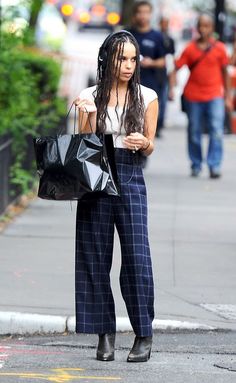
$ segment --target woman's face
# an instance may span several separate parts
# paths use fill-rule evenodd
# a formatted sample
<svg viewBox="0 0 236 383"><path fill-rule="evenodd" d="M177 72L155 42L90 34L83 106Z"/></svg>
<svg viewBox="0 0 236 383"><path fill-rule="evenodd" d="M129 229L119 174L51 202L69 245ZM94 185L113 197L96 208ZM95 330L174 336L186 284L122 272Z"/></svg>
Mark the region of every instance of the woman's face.
<svg viewBox="0 0 236 383"><path fill-rule="evenodd" d="M136 50L135 46L131 43L129 42L125 42L123 52L121 56L117 56L115 62L115 66L118 68L119 72L117 76L119 81L123 82L127 82L130 80L134 73L136 66L136 61L137 57Z"/></svg>

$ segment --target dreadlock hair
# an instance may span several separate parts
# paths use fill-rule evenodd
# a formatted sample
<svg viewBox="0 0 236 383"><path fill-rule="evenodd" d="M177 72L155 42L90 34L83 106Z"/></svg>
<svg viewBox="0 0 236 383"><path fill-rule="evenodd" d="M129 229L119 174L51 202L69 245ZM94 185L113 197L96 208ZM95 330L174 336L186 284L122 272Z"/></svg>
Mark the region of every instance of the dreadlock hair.
<svg viewBox="0 0 236 383"><path fill-rule="evenodd" d="M120 118L118 114L118 80L116 83L116 89L117 103L115 109L117 118L121 123L121 127L124 127L127 135L133 132L142 132L144 123L144 104L140 86L140 53L138 43L132 34L127 31L123 30L109 35L105 40L100 48L98 57L97 78L97 84L94 96L97 109L97 132L104 132L106 128L106 117L110 119L107 108L110 98L110 93L115 79L119 78L121 63L121 61L116 59L123 55L124 45L127 41L131 43L135 46L136 52L136 65L134 73L130 80L129 80L122 113Z"/></svg>

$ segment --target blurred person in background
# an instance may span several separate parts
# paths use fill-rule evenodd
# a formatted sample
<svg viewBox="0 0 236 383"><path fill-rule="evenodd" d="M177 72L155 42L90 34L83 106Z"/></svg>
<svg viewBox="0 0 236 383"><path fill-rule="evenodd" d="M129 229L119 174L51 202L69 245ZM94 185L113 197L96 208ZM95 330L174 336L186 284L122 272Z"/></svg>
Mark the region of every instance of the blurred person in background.
<svg viewBox="0 0 236 383"><path fill-rule="evenodd" d="M151 258L148 238L147 223L147 205L146 190L142 172L141 155L150 156L154 149L154 141L158 111L157 93L149 88L140 85L140 54L138 44L132 34L123 30L109 35L105 40L100 48L98 58L97 85L82 90L79 97L75 102L79 109L83 123L81 133L91 132L90 121L94 132L112 134L115 148L115 159L120 187L120 197L110 196L103 198L84 199L78 202L76 224L76 281L75 285L76 303L76 333L95 333L99 335L97 351L97 359L101 361L114 361L116 322L114 301L110 283L110 272L112 264L114 237L114 227L118 232L121 246L122 262L120 273L120 282L122 295L126 304L128 315L135 334L134 344L127 358L127 362L145 362L150 358L152 343L152 322L154 318L154 291Z"/></svg>
<svg viewBox="0 0 236 383"><path fill-rule="evenodd" d="M164 67L157 67L156 72L158 87L157 94L158 92L160 112L158 119L158 133L160 137L161 132L164 127L165 119L165 114L168 97L168 95L170 100L174 99L173 98L173 94L169 92L170 73L170 69L174 70L173 69L173 57L175 53L175 43L173 38L169 34L169 18L163 15L160 19L159 23L160 29L161 34L163 39L164 53L166 59Z"/></svg>
<svg viewBox="0 0 236 383"><path fill-rule="evenodd" d="M152 6L150 2L146 1L138 1L134 3L132 11L132 26L129 30L135 37L138 42L140 50L141 58L141 69L140 73L141 79L141 84L152 89L157 93L160 100L161 100L161 87L157 73L157 68L161 68L165 69L165 53L162 34L158 31L153 29L151 26L152 10ZM160 130L159 124L155 135L158 136L160 135ZM162 106L160 106L160 113L162 113Z"/></svg>
<svg viewBox="0 0 236 383"><path fill-rule="evenodd" d="M190 75L184 89L184 94L185 106L188 119L188 151L191 164L191 174L194 178L201 174L203 158L201 138L202 134L202 121L204 116L209 134L209 141L207 158L207 162L210 178L215 179L221 177L221 168L223 156L223 142L225 111L225 105L229 110L232 106L232 102L230 94L230 87L229 76L227 70L227 66L229 62L225 46L222 42L217 41L213 38L214 26L213 18L207 14L201 14L198 19L197 25L197 29L199 37L188 44L180 56L175 62L177 70L186 64L190 71Z"/></svg>

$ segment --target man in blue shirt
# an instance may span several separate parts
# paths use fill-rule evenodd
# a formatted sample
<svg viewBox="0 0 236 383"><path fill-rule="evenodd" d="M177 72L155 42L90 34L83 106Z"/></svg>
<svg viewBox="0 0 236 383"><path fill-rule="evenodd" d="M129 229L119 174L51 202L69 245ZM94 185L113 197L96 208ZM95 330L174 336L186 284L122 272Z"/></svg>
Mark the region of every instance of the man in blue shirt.
<svg viewBox="0 0 236 383"><path fill-rule="evenodd" d="M130 32L134 35L138 42L142 58L141 61L141 84L150 88L154 90L159 94L159 79L157 73L157 68L165 68L165 53L162 34L158 31L151 28L152 6L148 1L139 1L134 4L132 15L132 26Z"/></svg>
<svg viewBox="0 0 236 383"><path fill-rule="evenodd" d="M173 99L173 95L170 95L169 90L170 75L169 74L166 66L162 68L157 68L158 86L159 105L160 111L158 119L158 126L159 132L164 128L165 120L165 115L166 107L168 99ZM165 54L165 56L169 55L169 61L172 55L172 63L174 58L175 50L175 43L173 39L169 34L169 19L165 16L161 16L159 26L160 24L160 31L162 35Z"/></svg>

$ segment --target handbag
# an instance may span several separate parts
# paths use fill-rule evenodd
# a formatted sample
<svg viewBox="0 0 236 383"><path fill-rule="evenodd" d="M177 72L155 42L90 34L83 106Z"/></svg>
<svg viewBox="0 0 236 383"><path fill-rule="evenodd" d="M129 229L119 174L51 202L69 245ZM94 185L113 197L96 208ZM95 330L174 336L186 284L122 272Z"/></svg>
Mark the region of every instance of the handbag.
<svg viewBox="0 0 236 383"><path fill-rule="evenodd" d="M79 200L86 196L100 197L108 195L115 196L119 196L119 187L114 158L114 151L112 135L97 134L93 132L90 120L89 123L91 129L91 133L80 133L81 123L78 134L75 134L76 124L76 107L75 105L74 124L74 130L73 134L62 134L61 130L56 136L50 136L38 137L33 139L38 174L39 178L38 197L51 200ZM67 119L74 104L72 104L66 118Z"/></svg>
<svg viewBox="0 0 236 383"><path fill-rule="evenodd" d="M218 42L214 42L213 44L208 46L207 49L205 49L201 56L194 62L193 63L189 68L190 71L192 72L192 71L202 60L207 54L217 43ZM187 101L183 93L182 92L180 102L181 107L181 111L185 113L187 113Z"/></svg>

